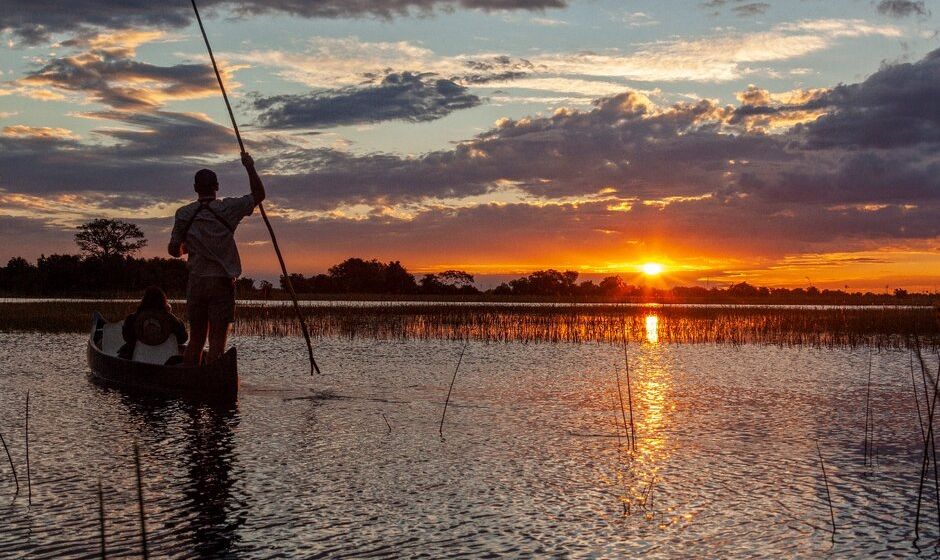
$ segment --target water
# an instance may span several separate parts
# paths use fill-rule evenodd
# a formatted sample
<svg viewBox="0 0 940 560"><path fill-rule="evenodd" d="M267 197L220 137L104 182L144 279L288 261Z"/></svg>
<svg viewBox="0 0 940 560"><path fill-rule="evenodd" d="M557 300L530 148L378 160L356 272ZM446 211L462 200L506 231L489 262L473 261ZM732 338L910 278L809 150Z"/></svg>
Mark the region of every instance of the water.
<svg viewBox="0 0 940 560"><path fill-rule="evenodd" d="M638 439L634 454L616 433L623 431L614 372L618 366L627 400L621 347L604 344L469 344L446 415L443 442L438 432L443 400L463 343L437 340L398 341L328 338L317 343L317 356L327 376L310 378L301 339L237 337L243 386L237 407L223 411L176 401L141 400L87 381L83 335L0 334L0 427L16 463L22 489L16 498L7 458L0 454L0 557L96 557L100 551L96 481L103 482L108 552L116 557L138 557L140 540L132 446L137 440L141 450L149 548L153 557L403 557L564 556L737 557L776 556L893 557L919 554L912 544L922 442L913 396L907 351L874 353L871 390L874 465L865 466L865 420L869 355L867 349L820 349L755 346L630 344L631 386ZM936 556L937 510L932 491L925 494L921 555ZM27 505L23 430L25 390L31 390L30 443L32 506ZM833 539L816 440L825 462L837 526Z"/></svg>

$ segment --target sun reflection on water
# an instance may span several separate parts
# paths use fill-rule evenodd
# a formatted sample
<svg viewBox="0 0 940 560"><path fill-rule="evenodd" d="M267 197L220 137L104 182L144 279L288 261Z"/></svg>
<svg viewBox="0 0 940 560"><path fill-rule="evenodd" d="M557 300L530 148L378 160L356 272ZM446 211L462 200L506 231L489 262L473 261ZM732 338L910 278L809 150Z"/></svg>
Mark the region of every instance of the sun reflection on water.
<svg viewBox="0 0 940 560"><path fill-rule="evenodd" d="M658 344L659 339L658 330L659 319L657 315L646 315L645 321L646 341L651 344Z"/></svg>
<svg viewBox="0 0 940 560"><path fill-rule="evenodd" d="M677 523L691 523L695 513L686 511L682 504L670 503L666 489L670 483L667 466L674 448L668 435L676 405L673 389L673 372L662 347L658 345L658 316L651 315L646 318L647 340L649 344L631 353L629 360L636 434L635 447L629 454L629 459L622 463L617 478L624 485L621 496L623 515L637 515L648 521L655 521L658 529L664 529Z"/></svg>

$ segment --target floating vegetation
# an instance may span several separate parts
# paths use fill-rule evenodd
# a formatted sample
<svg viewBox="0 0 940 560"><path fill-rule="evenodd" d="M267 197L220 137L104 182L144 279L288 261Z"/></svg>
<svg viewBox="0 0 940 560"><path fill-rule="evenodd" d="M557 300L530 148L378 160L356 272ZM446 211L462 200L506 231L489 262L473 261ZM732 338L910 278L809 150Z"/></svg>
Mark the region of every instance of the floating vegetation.
<svg viewBox="0 0 940 560"><path fill-rule="evenodd" d="M738 306L519 304L378 303L365 305L361 303L319 305L309 302L302 307L313 337L336 336L350 338L476 340L486 342L619 342L672 344L681 343L766 344L782 346L851 347L868 345L878 348L908 348L915 335L923 346L934 348L940 345L940 328L935 309L926 307L854 307ZM0 303L0 331L55 332L86 332L94 309L114 321L132 311L137 303L109 301L34 301ZM287 306L252 302L238 306L234 334L256 336L301 336L294 315L294 310ZM185 315L185 304L175 305L177 315Z"/></svg>

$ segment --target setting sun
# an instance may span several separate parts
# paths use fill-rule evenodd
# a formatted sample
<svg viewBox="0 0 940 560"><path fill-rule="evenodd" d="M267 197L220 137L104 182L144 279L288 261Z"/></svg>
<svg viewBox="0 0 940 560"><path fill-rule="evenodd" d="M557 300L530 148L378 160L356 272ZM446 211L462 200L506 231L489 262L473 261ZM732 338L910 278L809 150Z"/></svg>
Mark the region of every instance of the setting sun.
<svg viewBox="0 0 940 560"><path fill-rule="evenodd" d="M644 274L650 276L655 276L661 274L663 271L663 265L656 263L646 263L641 266L641 269Z"/></svg>

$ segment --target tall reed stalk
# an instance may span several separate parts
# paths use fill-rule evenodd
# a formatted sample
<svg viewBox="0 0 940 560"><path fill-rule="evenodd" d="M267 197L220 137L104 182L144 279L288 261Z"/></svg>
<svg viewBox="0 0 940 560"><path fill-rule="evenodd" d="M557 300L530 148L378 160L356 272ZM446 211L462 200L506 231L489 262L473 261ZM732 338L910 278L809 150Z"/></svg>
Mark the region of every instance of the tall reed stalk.
<svg viewBox="0 0 940 560"><path fill-rule="evenodd" d="M99 525L100 547L100 556L103 560L107 557L105 528L105 514L101 479L99 476L97 487L99 514Z"/></svg>
<svg viewBox="0 0 940 560"><path fill-rule="evenodd" d="M631 449L636 452L636 441L637 437L634 419L634 411L632 395L632 387L627 346L626 334L624 330L623 347L628 396L629 414L631 437Z"/></svg>
<svg viewBox="0 0 940 560"><path fill-rule="evenodd" d="M16 491L15 489L14 499L18 495L19 489L18 477L17 476L15 466L10 453L7 445L1 433L0 434L0 443L2 443L4 449L10 465L14 480Z"/></svg>
<svg viewBox="0 0 940 560"><path fill-rule="evenodd" d="M25 427L25 447L26 469L28 492L28 504L31 505L31 481L29 443L29 407L30 393L27 389L26 396Z"/></svg>
<svg viewBox="0 0 940 560"><path fill-rule="evenodd" d="M141 462L139 448L138 444L135 442L133 447L136 476L136 482L138 499L142 557L146 560L149 558L146 524L145 505L143 490L141 467Z"/></svg>
<svg viewBox="0 0 940 560"><path fill-rule="evenodd" d="M816 442L816 447L823 476L824 483L829 510L832 528L832 538L835 539L836 529L836 524L834 514L834 509L832 503L828 479L818 440Z"/></svg>
<svg viewBox="0 0 940 560"><path fill-rule="evenodd" d="M454 384L466 349L470 342L466 342L461 350L458 360L449 388L445 401L439 428L440 437L443 439L443 427L447 409Z"/></svg>
<svg viewBox="0 0 940 560"><path fill-rule="evenodd" d="M918 488L918 493L915 517L915 544L919 537L920 517L922 506L924 487L932 452L933 453L935 488L937 503L938 524L940 524L940 491L936 490L940 485L936 463L936 448L934 438L934 420L937 398L940 393L940 371L937 376L933 378L933 391L932 398L928 395L927 433L924 442L921 470ZM918 345L914 346L921 366L926 390L927 369Z"/></svg>

